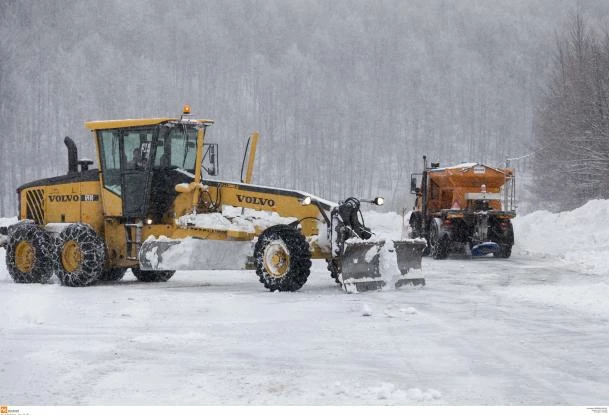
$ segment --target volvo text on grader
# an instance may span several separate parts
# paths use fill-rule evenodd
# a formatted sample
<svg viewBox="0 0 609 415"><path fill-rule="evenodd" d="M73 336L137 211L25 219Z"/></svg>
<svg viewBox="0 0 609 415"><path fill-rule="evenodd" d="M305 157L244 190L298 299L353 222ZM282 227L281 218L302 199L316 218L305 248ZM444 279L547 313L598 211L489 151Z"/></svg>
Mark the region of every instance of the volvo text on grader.
<svg viewBox="0 0 609 415"><path fill-rule="evenodd" d="M424 283L423 279L409 279L403 276L411 268L420 268L424 242L419 240L388 241L371 238L372 232L361 222L360 201L354 197L336 204L303 192L250 184L257 133L253 137L246 179L239 182L213 180L208 177L217 172L217 144L204 144L205 132L213 121L190 118L190 108L185 107L182 117L88 122L84 125L93 132L98 154L99 169L91 169L92 160L78 160L76 146L70 138L64 139L68 150L68 174L24 184L17 190L19 202L18 223L4 230L0 244L5 246L7 267L14 281L21 283L46 282L55 273L64 286L86 286L99 281L120 280L129 267L138 280L148 282L166 281L178 270L231 269L255 268L260 281L270 291L295 291L302 287L309 276L312 258L326 259L332 277L348 291L375 289L386 284L378 264L387 256L380 251L386 249L396 258L401 275L392 277L392 284ZM382 198L370 202L382 203Z"/></svg>
<svg viewBox="0 0 609 415"><path fill-rule="evenodd" d="M433 163L429 167L424 155L424 171L411 175L411 193L416 194L415 206L409 218L410 237L427 239L428 245L423 255L431 254L434 259L444 259L452 252L466 253L476 257L492 253L496 257L509 258L515 238L511 221L515 216L515 177L513 169L509 168L500 169L477 163L467 163L446 167L440 167L439 163ZM416 182L419 175L421 180Z"/></svg>

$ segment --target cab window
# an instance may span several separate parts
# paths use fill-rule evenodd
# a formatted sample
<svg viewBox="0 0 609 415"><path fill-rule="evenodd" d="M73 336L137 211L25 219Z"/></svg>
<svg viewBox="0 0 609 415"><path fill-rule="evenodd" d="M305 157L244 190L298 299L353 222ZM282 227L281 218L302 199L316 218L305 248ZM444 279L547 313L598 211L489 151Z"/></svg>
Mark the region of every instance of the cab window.
<svg viewBox="0 0 609 415"><path fill-rule="evenodd" d="M121 192L121 184L120 169L121 161L120 130L106 130L98 132L100 144L102 166L104 187L120 196Z"/></svg>

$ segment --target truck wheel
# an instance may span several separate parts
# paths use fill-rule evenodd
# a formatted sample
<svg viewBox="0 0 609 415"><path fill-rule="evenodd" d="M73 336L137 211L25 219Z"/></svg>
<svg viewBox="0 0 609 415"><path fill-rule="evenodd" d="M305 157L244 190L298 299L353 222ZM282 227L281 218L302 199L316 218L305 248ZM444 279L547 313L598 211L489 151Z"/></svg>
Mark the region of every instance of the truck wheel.
<svg viewBox="0 0 609 415"><path fill-rule="evenodd" d="M500 245L501 249L501 251L496 253L493 253L493 256L497 258L508 258L511 256L512 246L510 245Z"/></svg>
<svg viewBox="0 0 609 415"><path fill-rule="evenodd" d="M254 258L257 274L261 283L271 291L295 291L299 289L305 284L310 273L311 261L311 255L308 243L302 233L292 227L285 225L277 225L268 228L260 235L254 249Z"/></svg>
<svg viewBox="0 0 609 415"><path fill-rule="evenodd" d="M512 248L514 241L514 235L513 226L510 220L506 222L495 222L491 227L490 232L491 236L491 240L499 244L500 248L501 248L500 252L494 253L493 252L493 256L499 258L509 258L511 255Z"/></svg>
<svg viewBox="0 0 609 415"><path fill-rule="evenodd" d="M7 268L11 276L16 283L45 283L53 276L52 257L52 250L53 248L51 236L43 229L32 223L20 223L11 228L9 235L9 239L6 249L6 262Z"/></svg>
<svg viewBox="0 0 609 415"><path fill-rule="evenodd" d="M175 273L175 271L144 271L137 268L132 268L131 270L137 279L142 282L165 282L169 280Z"/></svg>
<svg viewBox="0 0 609 415"><path fill-rule="evenodd" d="M74 287L81 287L90 285L99 279L102 274L105 260L105 247L103 241L90 226L80 223L76 223L70 225L62 231L56 239L56 244L54 258L55 270L62 285Z"/></svg>
<svg viewBox="0 0 609 415"><path fill-rule="evenodd" d="M107 269L103 270L99 278L99 281L106 281L108 282L113 281L117 281L123 278L127 270L126 268L109 268L111 269Z"/></svg>
<svg viewBox="0 0 609 415"><path fill-rule="evenodd" d="M428 244L430 247L430 253L434 259L443 259L447 258L448 254L449 240L447 236L439 237L439 230L437 224L433 222L430 231L430 239Z"/></svg>

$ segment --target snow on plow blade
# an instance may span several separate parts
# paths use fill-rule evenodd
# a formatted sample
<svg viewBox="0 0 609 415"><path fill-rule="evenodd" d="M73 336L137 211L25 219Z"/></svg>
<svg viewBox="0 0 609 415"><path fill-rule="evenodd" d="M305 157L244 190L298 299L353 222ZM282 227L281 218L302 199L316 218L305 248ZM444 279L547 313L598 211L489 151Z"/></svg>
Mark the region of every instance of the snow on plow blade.
<svg viewBox="0 0 609 415"><path fill-rule="evenodd" d="M201 239L195 238L173 239L162 237L157 239L150 238L143 242L139 252L140 269L145 270L233 270L246 269L247 260L252 251L251 241L232 241Z"/></svg>
<svg viewBox="0 0 609 415"><path fill-rule="evenodd" d="M343 254L342 265L343 286L348 293L380 289L388 285L397 288L404 285L425 285L425 278L408 278L403 276L411 269L421 269L422 252L426 246L425 240L419 239L412 240L388 241L383 240L377 241L346 241L345 250Z"/></svg>

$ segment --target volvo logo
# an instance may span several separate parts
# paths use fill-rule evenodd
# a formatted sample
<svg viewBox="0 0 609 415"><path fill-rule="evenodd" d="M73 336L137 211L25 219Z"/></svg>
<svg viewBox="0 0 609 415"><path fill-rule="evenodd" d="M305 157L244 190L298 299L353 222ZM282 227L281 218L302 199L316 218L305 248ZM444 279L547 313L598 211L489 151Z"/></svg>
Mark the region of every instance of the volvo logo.
<svg viewBox="0 0 609 415"><path fill-rule="evenodd" d="M276 202L272 199L268 199L260 197L255 197L237 194L237 198L239 202L243 202L251 204L265 206L274 207Z"/></svg>
<svg viewBox="0 0 609 415"><path fill-rule="evenodd" d="M78 195L50 195L48 199L52 202L76 202L80 200L80 196Z"/></svg>
<svg viewBox="0 0 609 415"><path fill-rule="evenodd" d="M90 202L99 201L99 195L85 194L87 195L49 195L49 202L76 202L81 201Z"/></svg>

